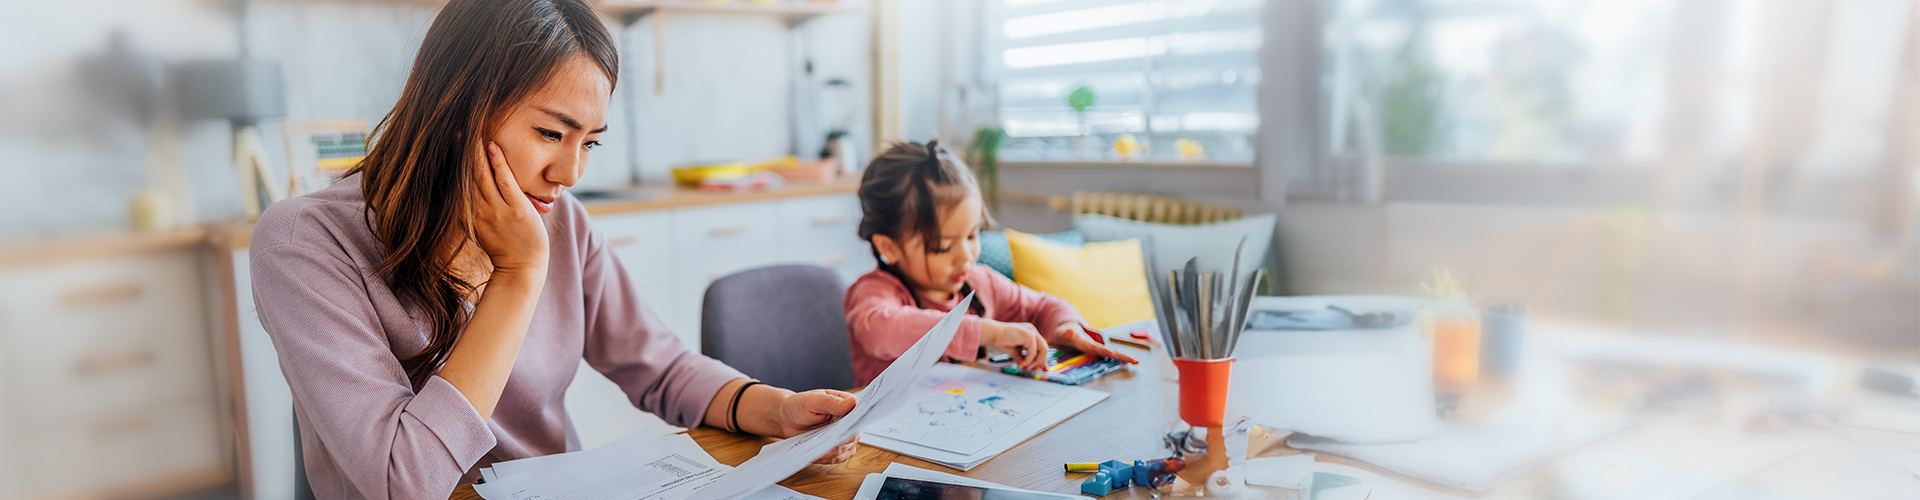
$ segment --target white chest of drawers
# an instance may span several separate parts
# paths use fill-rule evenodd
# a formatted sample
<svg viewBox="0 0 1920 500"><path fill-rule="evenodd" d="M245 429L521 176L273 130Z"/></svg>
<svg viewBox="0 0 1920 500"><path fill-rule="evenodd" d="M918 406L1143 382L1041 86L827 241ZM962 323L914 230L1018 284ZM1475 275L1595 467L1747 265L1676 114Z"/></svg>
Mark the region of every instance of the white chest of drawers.
<svg viewBox="0 0 1920 500"><path fill-rule="evenodd" d="M199 245L166 250L5 268L0 274L0 498L34 498L114 492L156 494L216 484L231 478L214 361L215 352Z"/></svg>

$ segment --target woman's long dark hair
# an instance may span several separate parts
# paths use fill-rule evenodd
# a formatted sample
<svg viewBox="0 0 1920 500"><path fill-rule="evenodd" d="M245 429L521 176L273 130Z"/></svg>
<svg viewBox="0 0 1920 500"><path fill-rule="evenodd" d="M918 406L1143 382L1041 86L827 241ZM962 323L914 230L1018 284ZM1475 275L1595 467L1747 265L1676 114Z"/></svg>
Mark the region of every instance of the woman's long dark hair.
<svg viewBox="0 0 1920 500"><path fill-rule="evenodd" d="M361 173L367 222L386 253L375 271L401 300L427 314L431 332L427 347L400 360L416 391L441 366L464 328L467 312L463 297L478 286L454 276L451 265L456 250L472 242L469 208L473 205L471 171L485 167L483 140L505 117L512 107L546 84L568 59L583 54L594 60L612 84L618 76L618 50L611 36L586 0L451 0L437 16L426 35L398 103L374 130L374 138L367 157L349 173Z"/></svg>

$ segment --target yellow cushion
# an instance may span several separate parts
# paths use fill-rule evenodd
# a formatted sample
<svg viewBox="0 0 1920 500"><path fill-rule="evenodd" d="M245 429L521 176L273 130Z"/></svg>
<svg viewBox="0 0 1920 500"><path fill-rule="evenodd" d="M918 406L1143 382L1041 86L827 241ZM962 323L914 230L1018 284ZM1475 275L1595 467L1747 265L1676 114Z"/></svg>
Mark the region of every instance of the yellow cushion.
<svg viewBox="0 0 1920 500"><path fill-rule="evenodd" d="M1100 329L1136 321L1154 319L1154 314L1145 275L1143 252L1137 239L1091 243L1078 247L1047 240L1030 234L1006 230L1016 281L1030 288L1055 295L1074 305L1093 328Z"/></svg>

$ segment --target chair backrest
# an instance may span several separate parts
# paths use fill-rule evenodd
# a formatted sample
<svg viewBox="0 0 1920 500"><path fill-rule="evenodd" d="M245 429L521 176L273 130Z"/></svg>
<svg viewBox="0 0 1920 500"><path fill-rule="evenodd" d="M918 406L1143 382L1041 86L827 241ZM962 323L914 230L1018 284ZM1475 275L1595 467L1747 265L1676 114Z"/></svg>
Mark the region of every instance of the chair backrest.
<svg viewBox="0 0 1920 500"><path fill-rule="evenodd" d="M854 385L847 328L843 310L844 285L832 271L813 265L786 265L753 269L729 275L714 282L706 291L702 316L702 352L721 361L764 383L796 391L826 388L846 390Z"/></svg>

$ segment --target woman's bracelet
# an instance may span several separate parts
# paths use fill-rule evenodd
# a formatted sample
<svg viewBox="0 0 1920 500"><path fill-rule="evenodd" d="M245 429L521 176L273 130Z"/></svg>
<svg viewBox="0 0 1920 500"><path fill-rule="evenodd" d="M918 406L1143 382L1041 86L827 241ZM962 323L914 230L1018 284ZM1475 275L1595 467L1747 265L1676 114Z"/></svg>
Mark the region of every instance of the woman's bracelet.
<svg viewBox="0 0 1920 500"><path fill-rule="evenodd" d="M729 415L727 422L730 428L730 432L740 432L737 418L739 402L746 391L753 385L762 384L759 380L752 380L742 385L740 389L736 392L732 399L728 409Z"/></svg>

